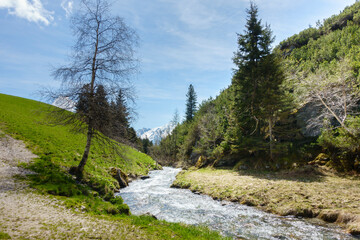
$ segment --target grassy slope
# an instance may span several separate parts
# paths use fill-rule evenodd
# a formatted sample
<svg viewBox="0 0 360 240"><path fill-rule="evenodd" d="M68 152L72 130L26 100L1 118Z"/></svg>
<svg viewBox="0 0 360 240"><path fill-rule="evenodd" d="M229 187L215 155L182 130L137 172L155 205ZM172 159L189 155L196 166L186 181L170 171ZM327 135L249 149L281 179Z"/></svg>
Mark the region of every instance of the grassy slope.
<svg viewBox="0 0 360 240"><path fill-rule="evenodd" d="M353 179L341 177L333 175L322 175L309 168L302 170L290 172L275 173L267 172L241 172L230 170L218 170L209 168L192 171L185 171L178 175L174 185L178 187L189 188L194 191L205 193L215 198L228 200L252 206L256 206L267 211L282 215L294 215L308 217L318 217L330 222L336 222L340 224L346 224L348 231L354 234L360 234L360 179Z"/></svg>
<svg viewBox="0 0 360 240"><path fill-rule="evenodd" d="M45 155L57 162L66 167L77 165L81 158L86 142L85 135L72 133L70 132L68 127L62 126L50 126L45 124L46 111L50 106L36 101L0 94L0 122L5 123L6 132L16 136L21 139L26 141L35 154L41 156ZM95 142L91 150L87 166L85 167L85 171L94 175L106 175L105 173L109 167L119 167L127 173L142 174L146 174L149 168L153 168L157 165L150 157L132 148L125 146L121 149L122 157L111 154L108 148L102 148Z"/></svg>
<svg viewBox="0 0 360 240"><path fill-rule="evenodd" d="M122 199L106 196L106 192L112 194L117 183L108 173L110 167L119 167L128 173L141 174L146 174L148 170L156 167L155 161L148 156L127 146L122 147L123 156L115 156L105 147L101 147L95 142L92 148L85 170L86 174L85 178L87 183L98 188L108 202L99 197L87 186L83 184L77 184L67 172L70 166L77 165L81 157L85 144L85 135L70 132L67 126L49 126L45 124L45 112L51 106L35 101L7 95L0 94L0 130L18 139L24 140L30 149L40 157L28 167L39 174L30 176L30 185L46 194L50 193L63 202L66 206L76 210L81 209L89 214L96 216L101 215L113 221L121 221L131 231L136 226L145 231L145 239L165 239L169 238L182 239L222 239L219 235L204 228L186 226L182 224L167 223L162 221L158 221L148 217L141 217L121 215L122 212L126 212L126 207L122 203Z"/></svg>

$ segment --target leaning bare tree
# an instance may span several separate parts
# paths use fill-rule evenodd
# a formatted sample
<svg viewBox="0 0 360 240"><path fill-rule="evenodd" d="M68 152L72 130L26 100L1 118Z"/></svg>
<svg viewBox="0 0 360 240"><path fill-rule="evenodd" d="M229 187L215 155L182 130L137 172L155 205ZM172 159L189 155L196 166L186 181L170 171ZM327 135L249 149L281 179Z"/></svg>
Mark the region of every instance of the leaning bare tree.
<svg viewBox="0 0 360 240"><path fill-rule="evenodd" d="M57 114L53 114L59 123L72 125L74 129L84 131L87 136L86 146L81 160L75 171L76 174L81 177L87 161L93 137L94 138L103 136L101 133L105 131L104 127L109 119L106 114L106 99L114 100L120 91L126 98L131 98L131 83L128 77L135 72L137 68L138 62L134 55L134 48L137 46L138 38L134 30L133 30L125 24L122 18L110 15L110 5L104 0L82 0L80 10L72 18L72 28L77 39L68 65L60 67L54 70L53 75L55 79L60 80L61 84L60 90L48 93L52 98L56 98L60 97L65 98L70 102L76 103L77 111L73 114L67 113L59 108Z"/></svg>
<svg viewBox="0 0 360 240"><path fill-rule="evenodd" d="M346 121L349 116L355 116L359 114L358 110L360 99L358 84L354 75L353 69L348 59L343 59L334 66L323 69L319 69L314 73L310 74L302 80L299 87L305 89L303 97L306 103L310 103L316 109L318 109L318 113L316 117L309 119L307 126L308 128L312 128L320 126L322 127L325 120L329 121L333 118L336 123L335 125L343 128L350 136L355 137L356 134L347 126Z"/></svg>

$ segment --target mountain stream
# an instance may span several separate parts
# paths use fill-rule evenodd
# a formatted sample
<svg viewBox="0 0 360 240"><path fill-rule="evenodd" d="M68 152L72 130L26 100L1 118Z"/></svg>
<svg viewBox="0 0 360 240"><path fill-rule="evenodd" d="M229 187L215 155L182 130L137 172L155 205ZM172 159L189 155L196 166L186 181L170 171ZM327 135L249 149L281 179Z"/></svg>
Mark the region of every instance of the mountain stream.
<svg viewBox="0 0 360 240"><path fill-rule="evenodd" d="M236 238L253 239L351 239L355 239L351 235L344 233L338 226L326 224L317 219L309 220L301 219L293 217L282 217L264 212L255 208L226 201L217 201L206 195L197 195L186 189L169 188L180 170L164 166L164 170L151 171L147 180L137 180L130 183L129 187L122 189L119 194L129 206L132 213L138 215L149 213L157 217L156 218L170 222L182 222L187 224L200 225L205 225L212 229L220 232L224 235Z"/></svg>

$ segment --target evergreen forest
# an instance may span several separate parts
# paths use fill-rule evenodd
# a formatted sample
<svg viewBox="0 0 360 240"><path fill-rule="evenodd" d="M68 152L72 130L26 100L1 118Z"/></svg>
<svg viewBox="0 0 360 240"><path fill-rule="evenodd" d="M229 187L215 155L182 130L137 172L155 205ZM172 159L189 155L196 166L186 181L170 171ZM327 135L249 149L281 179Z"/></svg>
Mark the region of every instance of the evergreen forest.
<svg viewBox="0 0 360 240"><path fill-rule="evenodd" d="M151 146L150 154L162 163L184 167L197 166L232 167L236 169L265 169L272 170L287 169L308 164L326 165L339 171L350 172L360 172L360 117L358 116L360 104L359 82L360 56L360 3L356 2L338 14L317 23L315 27L310 27L272 47L274 39L270 26L262 22L258 15L258 7L252 2L247 12L247 20L244 32L237 34L238 49L235 49L233 59L234 67L231 84L216 97L201 102L197 108L191 108L191 113L186 112L185 120L176 126L172 133L161 141L159 145ZM187 110L194 99L189 99L188 92ZM192 85L188 88L194 90Z"/></svg>

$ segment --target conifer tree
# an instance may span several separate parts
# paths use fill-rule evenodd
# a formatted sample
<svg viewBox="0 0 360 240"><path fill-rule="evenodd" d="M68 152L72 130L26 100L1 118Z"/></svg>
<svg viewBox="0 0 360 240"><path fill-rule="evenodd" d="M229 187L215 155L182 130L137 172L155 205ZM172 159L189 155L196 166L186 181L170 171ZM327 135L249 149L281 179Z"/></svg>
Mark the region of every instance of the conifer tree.
<svg viewBox="0 0 360 240"><path fill-rule="evenodd" d="M191 121L193 118L197 109L196 107L197 101L197 97L196 93L192 84L190 84L188 90L187 96L186 109L186 121Z"/></svg>
<svg viewBox="0 0 360 240"><path fill-rule="evenodd" d="M107 99L107 94L105 90L103 85L99 85L95 87L95 92L91 98L90 86L89 84L85 84L80 91L79 96L79 100L76 106L76 112L81 116L81 120L87 123L91 120L93 125L94 130L98 131L106 135L109 130L110 118L109 105Z"/></svg>
<svg viewBox="0 0 360 240"><path fill-rule="evenodd" d="M242 136L246 138L253 137L260 139L268 139L269 147L269 153L271 160L273 157L273 151L275 139L274 130L275 123L278 118L278 113L286 106L286 99L281 88L281 85L285 78L279 60L271 51L271 44L273 41L272 33L268 25L263 26L258 18L258 7L252 2L249 9L247 10L248 16L246 27L244 34L238 34L238 50L235 54L233 60L237 67L234 74L232 82L233 95L232 116L232 123L233 139L239 144Z"/></svg>
<svg viewBox="0 0 360 240"><path fill-rule="evenodd" d="M101 132L105 134L103 135L108 135L109 128L110 122L110 110L109 112L110 107L107 98L107 93L103 85L102 86L101 84L97 86L95 94L95 107L94 105L95 116L97 116L97 120L95 123L95 129L99 130Z"/></svg>
<svg viewBox="0 0 360 240"><path fill-rule="evenodd" d="M126 104L126 100L122 90L120 89L116 97L115 102L113 100L110 105L111 117L111 128L110 137L120 142L122 142L126 139L128 138L128 131L130 126L129 121L129 116L130 116L127 105Z"/></svg>
<svg viewBox="0 0 360 240"><path fill-rule="evenodd" d="M270 54L261 61L259 68L262 75L261 88L261 99L260 101L261 107L260 111L262 124L265 126L262 134L269 140L269 151L270 159L274 159L274 150L276 133L275 124L281 113L289 110L290 103L290 99L285 95L283 90L281 86L285 78L285 76L280 61L274 54Z"/></svg>
<svg viewBox="0 0 360 240"><path fill-rule="evenodd" d="M238 34L238 50L235 54L233 60L237 67L237 68L233 77L234 102L233 111L235 122L238 126L240 122L243 127L245 135L252 135L255 133L259 133L260 101L261 103L260 88L262 79L259 67L261 60L270 54L270 45L274 40L271 35L271 31L268 25L263 26L258 18L258 8L252 1L249 9L247 11L248 17L244 34Z"/></svg>

